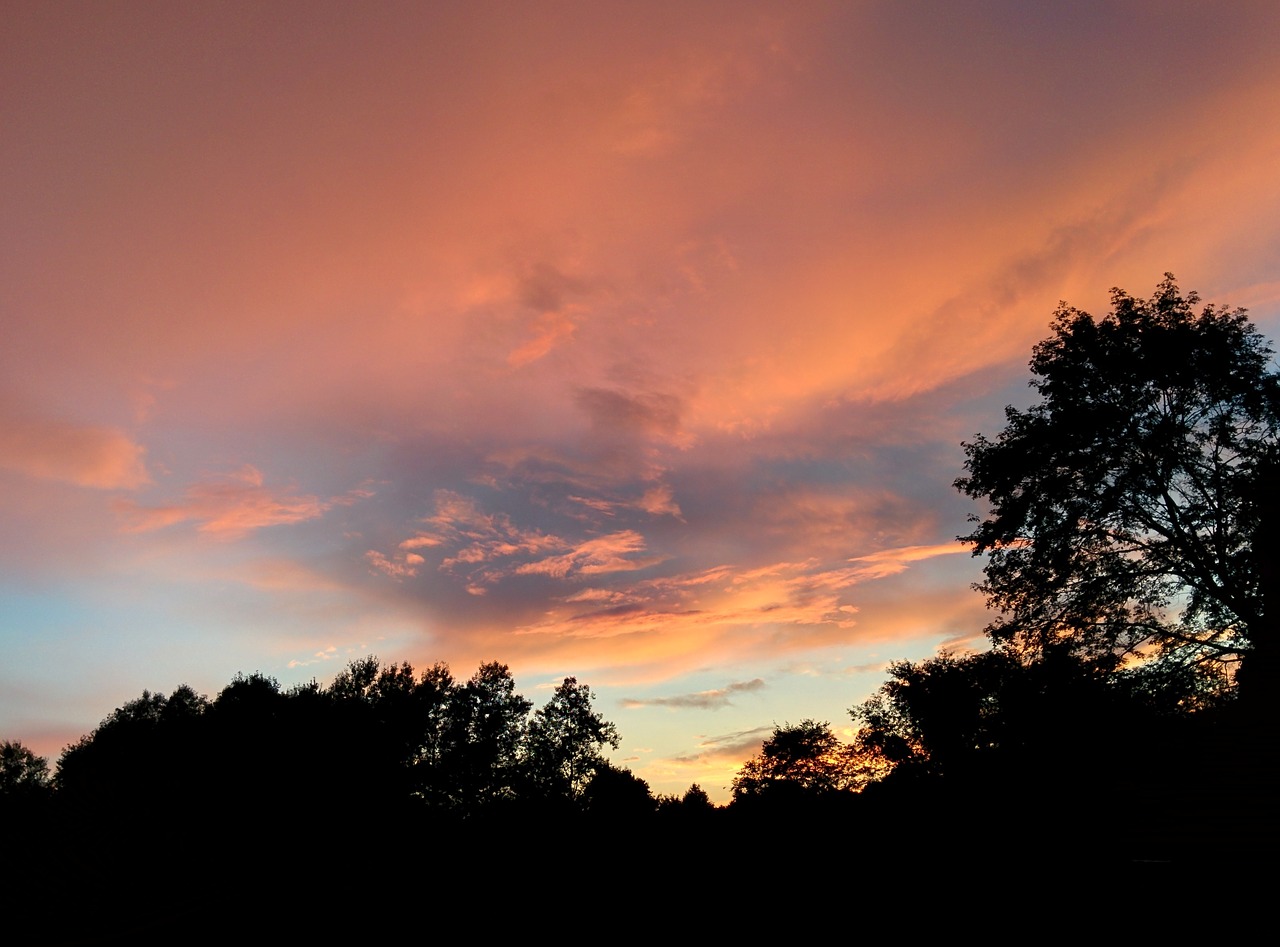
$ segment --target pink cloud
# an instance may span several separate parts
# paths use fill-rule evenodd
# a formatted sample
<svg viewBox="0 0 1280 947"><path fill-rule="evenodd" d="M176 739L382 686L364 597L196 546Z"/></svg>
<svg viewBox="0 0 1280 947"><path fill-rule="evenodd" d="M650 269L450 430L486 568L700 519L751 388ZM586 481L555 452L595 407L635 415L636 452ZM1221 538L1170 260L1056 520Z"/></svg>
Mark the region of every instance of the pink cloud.
<svg viewBox="0 0 1280 947"><path fill-rule="evenodd" d="M506 513L485 513L475 500L451 490L439 489L434 494L435 511L420 521L429 527L398 543L401 559L395 561L374 551L367 552L365 558L386 574L401 578L416 574L418 565L426 563L425 555L410 550L447 550L439 562L439 571L462 575L471 595L483 595L487 587L508 575L520 572L541 572L552 574L556 567L525 568L526 564L511 564L509 560L522 557L543 556L542 562L552 563L561 557L546 557L547 552L559 553L569 550L565 555L585 568L602 564L601 549L575 550L570 542L556 535L516 526Z"/></svg>
<svg viewBox="0 0 1280 947"><path fill-rule="evenodd" d="M675 499L673 487L668 483L646 488L638 497L610 499L572 495L568 499L598 513L611 517L621 510L634 509L656 516L670 516L678 520L683 520L681 508Z"/></svg>
<svg viewBox="0 0 1280 947"><path fill-rule="evenodd" d="M626 530L583 542L567 553L523 564L516 568L516 574L543 574L562 579L571 575L589 575L637 570L661 561L661 557L649 557L641 559L627 558L645 550L645 539L636 531Z"/></svg>
<svg viewBox="0 0 1280 947"><path fill-rule="evenodd" d="M317 518L333 505L333 501L325 501L311 495L293 495L287 492L277 492L265 487L261 472L248 464L234 473L195 484L188 488L181 503L146 507L131 500L120 500L115 507L124 517L128 532L148 532L184 522L195 521L199 531L224 539L235 539L265 527L298 523Z"/></svg>
<svg viewBox="0 0 1280 947"><path fill-rule="evenodd" d="M647 489L636 505L640 509L653 515L669 515L678 519L682 519L680 507L674 498L673 489L668 485L663 484Z"/></svg>
<svg viewBox="0 0 1280 947"><path fill-rule="evenodd" d="M364 558L373 568L390 577L398 579L417 575L417 565L423 561L422 557L410 554L401 561L397 562L374 550L368 550L365 554Z"/></svg>
<svg viewBox="0 0 1280 947"><path fill-rule="evenodd" d="M98 489L136 489L151 483L144 462L146 450L118 429L74 424L68 422L22 418L0 413L0 466L35 478L55 480Z"/></svg>

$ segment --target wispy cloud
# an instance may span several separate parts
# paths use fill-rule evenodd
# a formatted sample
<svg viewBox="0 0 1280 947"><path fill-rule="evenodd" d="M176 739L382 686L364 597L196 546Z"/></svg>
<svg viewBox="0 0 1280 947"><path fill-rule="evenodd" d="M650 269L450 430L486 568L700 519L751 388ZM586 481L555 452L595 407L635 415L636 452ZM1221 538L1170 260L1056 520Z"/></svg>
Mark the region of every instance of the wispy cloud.
<svg viewBox="0 0 1280 947"><path fill-rule="evenodd" d="M825 569L812 560L745 569L723 566L694 573L659 578L612 588L610 593L585 598L581 593L568 597L540 623L520 628L518 633L587 636L640 630L686 632L693 626L827 625L850 629L855 623L856 607L842 600L841 593L859 579L859 570L848 568Z"/></svg>
<svg viewBox="0 0 1280 947"><path fill-rule="evenodd" d="M674 497L673 490L670 485L662 484L646 490L640 498L634 505L645 512L654 515L668 515L678 519L683 519L680 508Z"/></svg>
<svg viewBox="0 0 1280 947"><path fill-rule="evenodd" d="M757 751L763 743L773 732L773 726L764 726L715 736L703 737L698 741L696 752L674 755L674 761L685 763L700 763L729 761L736 762Z"/></svg>
<svg viewBox="0 0 1280 947"><path fill-rule="evenodd" d="M621 706L632 709L653 706L717 710L730 705L730 697L735 693L759 691L765 687L763 679L757 678L746 682L733 682L721 688L674 696L643 699L625 698L621 700Z"/></svg>
<svg viewBox="0 0 1280 947"><path fill-rule="evenodd" d="M422 521L427 528L400 542L393 558L372 550L365 557L378 570L395 577L412 576L426 560L423 553L441 552L438 569L464 578L477 593L511 576L544 576L558 580L640 570L663 561L661 556L647 555L644 537L636 530L622 530L576 540L516 525L506 513L485 513L475 500L453 491L439 490L435 497L435 512Z"/></svg>
<svg viewBox="0 0 1280 947"><path fill-rule="evenodd" d="M626 530L582 542L570 551L564 554L522 564L514 570L517 574L543 574L558 578L565 578L571 575L587 576L613 572L635 571L660 562L662 557L630 558L645 550L645 539L636 531Z"/></svg>
<svg viewBox="0 0 1280 947"><path fill-rule="evenodd" d="M366 561L379 572L392 578L399 579L416 576L418 571L418 566L424 562L423 557L414 553L409 553L397 560L390 559L375 550L368 550L365 554Z"/></svg>
<svg viewBox="0 0 1280 947"><path fill-rule="evenodd" d="M851 559L860 578L867 579L882 578L900 573L908 569L912 563L946 555L971 554L971 548L958 542L941 544L916 545L884 550L871 554Z"/></svg>
<svg viewBox="0 0 1280 947"><path fill-rule="evenodd" d="M424 527L399 543L392 558L371 549L365 556L368 561L385 574L401 578L414 575L426 561L424 553L439 554L438 570L464 577L474 594L483 594L487 586L530 565L531 557L540 557L546 568L529 570L555 574L555 562L562 559L567 561L566 570L579 560L591 560L591 549L584 553L573 549L571 543L556 535L517 526L506 513L486 513L474 499L452 490L440 489L434 495L434 512L420 521ZM561 556L547 557L548 552L560 553L569 550Z"/></svg>
<svg viewBox="0 0 1280 947"><path fill-rule="evenodd" d="M129 532L147 532L186 522L196 522L198 531L223 539L237 539L264 527L299 523L320 517L334 502L322 500L312 495L296 495L287 490L277 491L265 486L262 473L254 466L246 465L238 471L194 484L186 490L182 502L148 507L132 500L121 500L115 505Z"/></svg>

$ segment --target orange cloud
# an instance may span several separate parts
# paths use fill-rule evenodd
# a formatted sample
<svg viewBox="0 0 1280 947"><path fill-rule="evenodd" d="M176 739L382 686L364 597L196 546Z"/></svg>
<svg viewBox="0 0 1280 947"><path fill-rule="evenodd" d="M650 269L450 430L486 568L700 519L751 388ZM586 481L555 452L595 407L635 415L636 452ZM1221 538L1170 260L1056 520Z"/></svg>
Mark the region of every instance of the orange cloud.
<svg viewBox="0 0 1280 947"><path fill-rule="evenodd" d="M664 638L678 638L684 641L714 637L729 628L773 628L790 625L828 625L842 630L853 627L856 608L841 601L841 592L857 579L856 569L820 570L811 561L738 571L723 567L706 572L644 581L604 594L584 595L583 591L564 599L564 606L550 609L545 619L519 629L517 633L575 637L612 637L639 632L660 632Z"/></svg>

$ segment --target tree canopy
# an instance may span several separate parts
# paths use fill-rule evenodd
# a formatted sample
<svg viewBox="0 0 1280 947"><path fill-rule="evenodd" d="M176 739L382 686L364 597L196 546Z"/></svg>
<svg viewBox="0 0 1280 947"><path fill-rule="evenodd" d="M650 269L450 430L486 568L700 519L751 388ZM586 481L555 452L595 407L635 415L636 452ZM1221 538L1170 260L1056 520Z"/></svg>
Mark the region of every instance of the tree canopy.
<svg viewBox="0 0 1280 947"><path fill-rule="evenodd" d="M4 740L0 745L0 799L9 798L21 798L43 792L48 789L50 782L49 770L47 761L17 741Z"/></svg>
<svg viewBox="0 0 1280 947"><path fill-rule="evenodd" d="M588 801L587 788L610 767L601 751L619 744L617 728L593 709L591 689L570 676L557 687L549 703L530 718L532 702L518 694L508 666L495 662L484 664L466 682L457 682L442 662L417 675L408 663L385 665L369 655L351 662L326 688L313 681L283 691L276 680L258 673L237 676L212 702L183 685L169 695L148 692L116 709L93 731L65 749L57 764L57 788L66 800L91 807L130 806L146 809L170 800L237 800L269 819L283 810L320 812L355 806L421 808L468 818L513 802L570 811L606 806L609 787L602 783ZM5 744L4 785L17 781L29 761L19 744Z"/></svg>
<svg viewBox="0 0 1280 947"><path fill-rule="evenodd" d="M1039 401L1027 410L1007 407L1005 429L993 440L981 435L965 446L967 474L954 483L964 494L989 502L989 512L963 540L987 558L981 590L1000 615L987 629L997 644L1036 654L1057 646L1114 668L1138 655L1156 667L1162 662L1222 669L1267 643L1259 536L1268 517L1268 480L1276 466L1280 381L1271 366L1271 350L1241 309L1199 304L1196 293L1182 294L1169 273L1148 301L1113 289L1111 311L1099 318L1061 303L1049 338L1036 345L1030 365Z"/></svg>
<svg viewBox="0 0 1280 947"><path fill-rule="evenodd" d="M763 743L760 754L748 761L733 780L732 789L735 801L781 795L791 796L801 793L812 796L859 788L860 769L852 747L841 742L828 723L806 719L795 725L787 724L775 728L772 736Z"/></svg>
<svg viewBox="0 0 1280 947"><path fill-rule="evenodd" d="M616 727L593 709L591 689L568 676L557 688L547 704L536 711L528 727L526 755L533 778L539 782L548 796L578 799L592 780L607 764L601 752L606 745L616 750L620 741Z"/></svg>
<svg viewBox="0 0 1280 947"><path fill-rule="evenodd" d="M1107 670L1062 648L1029 657L1007 648L966 654L944 653L922 661L891 663L888 681L868 699L850 710L852 718L860 727L853 745L867 767L880 762L880 777L892 772L957 778L992 777L1016 767L1077 766L1088 756L1100 758L1184 715L1188 707L1203 704L1201 676L1184 667L1181 674L1152 675L1136 669Z"/></svg>

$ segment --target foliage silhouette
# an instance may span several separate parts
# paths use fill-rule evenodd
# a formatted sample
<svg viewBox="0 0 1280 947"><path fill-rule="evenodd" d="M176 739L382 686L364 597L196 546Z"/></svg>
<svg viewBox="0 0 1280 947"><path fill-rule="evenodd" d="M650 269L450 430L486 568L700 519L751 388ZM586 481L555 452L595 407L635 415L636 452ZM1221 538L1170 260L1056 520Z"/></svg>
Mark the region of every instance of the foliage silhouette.
<svg viewBox="0 0 1280 947"><path fill-rule="evenodd" d="M448 761L447 750L450 740L451 716L451 700L457 685L448 666L439 662L422 673L413 691L412 708L412 738L406 741L409 751L406 757L411 783L412 794L433 807L445 805L449 798L449 780L445 768Z"/></svg>
<svg viewBox="0 0 1280 947"><path fill-rule="evenodd" d="M616 749L620 743L617 728L593 709L590 687L578 684L574 677L567 677L557 688L548 703L537 710L528 726L525 755L530 775L535 781L542 796L576 801L608 763L601 752L605 746Z"/></svg>
<svg viewBox="0 0 1280 947"><path fill-rule="evenodd" d="M507 665L491 662L481 666L465 685L455 689L450 701L448 722L445 729L442 768L447 781L446 795L450 803L461 812L472 812L491 803L516 799L523 777L520 768L522 747L525 739L525 720L533 703L514 692L514 683Z"/></svg>
<svg viewBox="0 0 1280 947"><path fill-rule="evenodd" d="M0 743L0 799L13 801L31 798L46 793L50 787L51 781L48 762L19 742L6 740Z"/></svg>
<svg viewBox="0 0 1280 947"><path fill-rule="evenodd" d="M601 751L618 745L617 729L593 710L591 689L568 677L530 722L531 702L517 693L507 665L486 663L465 683L458 684L445 664L436 664L417 677L410 664L384 665L371 655L353 661L325 688L313 681L284 691L276 680L260 673L238 675L211 702L184 685L169 696L148 692L116 709L93 731L62 752L55 780L64 800L91 813L112 809L142 820L161 803L269 824L282 818L322 819L332 812L372 808L385 814L430 810L443 817L471 817L500 805L584 807L596 776L606 777L595 789L596 808L639 787L651 807L647 786L630 773L614 773ZM213 814L207 817L211 837L217 836Z"/></svg>
<svg viewBox="0 0 1280 947"><path fill-rule="evenodd" d="M699 784L693 783L682 795L664 794L658 796L654 799L656 812L662 821L679 824L704 822L719 810Z"/></svg>
<svg viewBox="0 0 1280 947"><path fill-rule="evenodd" d="M602 759L593 764L591 777L584 787L580 799L582 810L594 818L621 821L637 821L650 816L655 810L656 802L646 781L625 768L616 767Z"/></svg>
<svg viewBox="0 0 1280 947"><path fill-rule="evenodd" d="M169 695L148 692L116 709L91 733L64 749L57 764L55 779L58 790L90 806L148 806L159 800L182 796L190 786L199 784L202 750L197 746L199 722L210 708L209 702L184 684Z"/></svg>
<svg viewBox="0 0 1280 947"><path fill-rule="evenodd" d="M1005 429L992 441L981 435L965 446L967 475L955 481L959 491L990 503L990 514L962 539L987 558L981 590L1000 615L987 629L995 642L1032 655L1062 645L1110 670L1139 655L1157 670L1163 663L1204 667L1211 674L1275 643L1264 608L1264 591L1255 544L1276 465L1280 381L1270 367L1271 351L1242 311L1208 305L1196 312L1197 294L1183 296L1169 273L1148 301L1113 289L1111 311L1100 319L1063 304L1055 314L1052 336L1036 346L1030 363L1040 401L1026 411L1007 407Z"/></svg>
<svg viewBox="0 0 1280 947"><path fill-rule="evenodd" d="M698 783L693 783L681 798L681 805L687 810L695 812L705 812L713 810L715 807L705 790Z"/></svg>
<svg viewBox="0 0 1280 947"><path fill-rule="evenodd" d="M1163 678L1154 688L1150 674L1105 671L1062 647L1030 659L1005 649L956 656L948 653L919 662L898 662L890 666L890 678L875 695L850 711L855 722L862 725L854 741L861 757L882 760L885 773L895 767L915 775L942 775L969 778L984 770L995 772L1011 766L1052 765L1104 755L1108 746L1131 742L1137 733L1148 733L1200 701L1201 676L1194 674Z"/></svg>
<svg viewBox="0 0 1280 947"><path fill-rule="evenodd" d="M861 771L851 746L842 743L832 731L829 724L806 719L795 725L785 724L775 729L772 735L762 746L760 754L745 763L731 784L735 803L766 798L772 801L847 791L859 788Z"/></svg>

